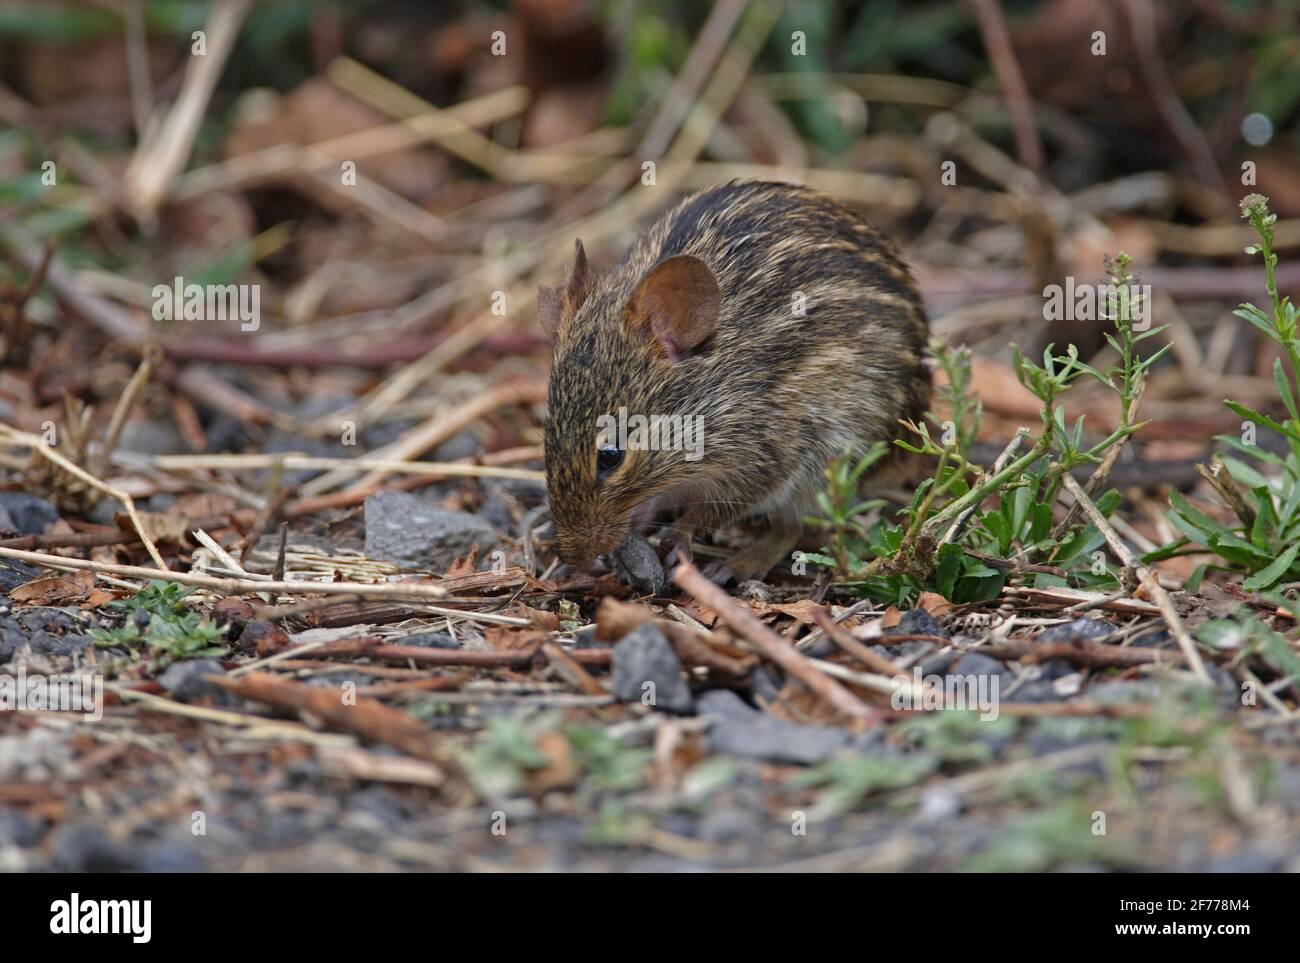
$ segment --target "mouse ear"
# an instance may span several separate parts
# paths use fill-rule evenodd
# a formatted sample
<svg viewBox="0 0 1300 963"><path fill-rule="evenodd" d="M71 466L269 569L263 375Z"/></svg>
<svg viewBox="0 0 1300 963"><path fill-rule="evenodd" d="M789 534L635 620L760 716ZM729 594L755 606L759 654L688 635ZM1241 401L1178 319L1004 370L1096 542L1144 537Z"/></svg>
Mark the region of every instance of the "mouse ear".
<svg viewBox="0 0 1300 963"><path fill-rule="evenodd" d="M595 276L589 265L581 240L576 238L574 260L568 280L564 285L554 288L541 288L538 298L538 317L543 328L552 340L557 336L561 322L578 310L594 288Z"/></svg>
<svg viewBox="0 0 1300 963"><path fill-rule="evenodd" d="M630 328L640 336L658 344L670 362L678 363L713 332L720 314L721 294L715 275L704 261L691 255L675 255L655 264L641 280L628 302L627 315Z"/></svg>

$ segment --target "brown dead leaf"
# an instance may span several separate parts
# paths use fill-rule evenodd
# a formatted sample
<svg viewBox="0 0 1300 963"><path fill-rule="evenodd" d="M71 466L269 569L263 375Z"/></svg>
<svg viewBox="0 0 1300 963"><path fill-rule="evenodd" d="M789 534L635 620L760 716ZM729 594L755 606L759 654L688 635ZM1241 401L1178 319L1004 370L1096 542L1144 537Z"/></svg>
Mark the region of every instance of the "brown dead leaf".
<svg viewBox="0 0 1300 963"><path fill-rule="evenodd" d="M234 499L225 494L209 492L181 494L175 502L173 511L188 518L198 519L229 514L237 510L239 506Z"/></svg>
<svg viewBox="0 0 1300 963"><path fill-rule="evenodd" d="M84 610L94 609L106 604L115 600L116 596L112 593L101 588L96 587L91 592L87 599L79 606Z"/></svg>
<svg viewBox="0 0 1300 963"><path fill-rule="evenodd" d="M940 618L952 611L953 605L941 595L931 592L923 592L917 602L917 606L928 612L936 618Z"/></svg>
<svg viewBox="0 0 1300 963"><path fill-rule="evenodd" d="M772 613L777 613L789 616L804 624L814 624L813 612L823 607L809 599L805 599L790 603L766 603L755 600L747 600L747 604L756 614L760 616Z"/></svg>
<svg viewBox="0 0 1300 963"><path fill-rule="evenodd" d="M95 590L93 575L88 571L77 571L72 573L45 576L35 579L17 587L10 592L10 598L16 602L33 605L47 605L68 604L86 599Z"/></svg>
<svg viewBox="0 0 1300 963"><path fill-rule="evenodd" d="M536 647L548 640L550 636L548 632L539 630L492 625L486 628L484 632L485 640L495 649L507 651L523 650Z"/></svg>
<svg viewBox="0 0 1300 963"><path fill-rule="evenodd" d="M517 603L507 611L511 616L529 619L530 627L547 632L554 632L560 629L560 617L558 613L533 608L522 603Z"/></svg>
<svg viewBox="0 0 1300 963"><path fill-rule="evenodd" d="M547 792L574 784L579 774L573 758L568 738L561 732L553 730L541 735L536 742L536 748L548 758L548 763L542 768L531 773L529 780L529 787L534 794L539 796Z"/></svg>
<svg viewBox="0 0 1300 963"><path fill-rule="evenodd" d="M473 546L467 556L455 559L443 575L445 579L461 578L477 573L478 546Z"/></svg>
<svg viewBox="0 0 1300 963"><path fill-rule="evenodd" d="M187 535L190 521L187 517L172 511L166 512L137 512L145 530L155 542L179 541ZM132 533L136 531L135 524L125 511L114 514L114 522L121 531Z"/></svg>
<svg viewBox="0 0 1300 963"><path fill-rule="evenodd" d="M882 628L894 628L901 622L901 613L896 607L891 605L886 610L881 617L880 623Z"/></svg>

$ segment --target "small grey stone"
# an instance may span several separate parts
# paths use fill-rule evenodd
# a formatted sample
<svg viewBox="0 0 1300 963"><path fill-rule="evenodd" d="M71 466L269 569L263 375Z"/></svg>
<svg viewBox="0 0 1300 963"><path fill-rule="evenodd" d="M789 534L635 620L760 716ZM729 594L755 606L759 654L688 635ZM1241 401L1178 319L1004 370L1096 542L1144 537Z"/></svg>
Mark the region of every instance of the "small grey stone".
<svg viewBox="0 0 1300 963"><path fill-rule="evenodd" d="M1101 639L1115 632L1117 627L1102 619L1079 618L1069 622L1049 627L1036 637L1035 642L1050 643L1093 641Z"/></svg>
<svg viewBox="0 0 1300 963"><path fill-rule="evenodd" d="M1058 701L1073 694L1069 691L1070 687L1061 681L1070 677L1079 677L1078 670L1067 659L1053 658L1033 667L1031 671L1036 673L1035 677L1026 682L1008 697L1008 701L1020 703L1041 703Z"/></svg>
<svg viewBox="0 0 1300 963"><path fill-rule="evenodd" d="M783 673L774 667L760 664L752 671L752 694L755 698L770 702L775 701L778 697L785 681Z"/></svg>
<svg viewBox="0 0 1300 963"><path fill-rule="evenodd" d="M1277 775L1273 797L1289 810L1293 812L1300 811L1300 766L1293 766L1284 769Z"/></svg>
<svg viewBox="0 0 1300 963"><path fill-rule="evenodd" d="M894 628L885 630L883 634L887 637L891 635L933 635L947 638L949 633L941 627L929 612L922 608L914 608L903 613L898 625Z"/></svg>
<svg viewBox="0 0 1300 963"><path fill-rule="evenodd" d="M444 571L457 559L465 557L476 547L482 555L497 544L498 536L489 523L476 515L439 509L413 494L394 491L383 491L365 498L365 553L371 558L391 561L408 568Z"/></svg>
<svg viewBox="0 0 1300 963"><path fill-rule="evenodd" d="M492 479L484 481L484 490L488 493L501 492L514 498L527 508L533 508L543 503L547 495L547 490L544 482L525 479ZM540 468L540 464L523 467Z"/></svg>
<svg viewBox="0 0 1300 963"><path fill-rule="evenodd" d="M698 714L715 716L706 736L712 751L765 760L798 764L810 764L819 762L848 747L851 736L844 730L824 726L795 724L750 708L734 693L727 690L712 690L701 695L697 708Z"/></svg>
<svg viewBox="0 0 1300 963"><path fill-rule="evenodd" d="M38 569L12 559L0 559L0 591L7 593L18 586L38 577L41 573Z"/></svg>
<svg viewBox="0 0 1300 963"><path fill-rule="evenodd" d="M479 514L495 528L500 531L510 531L514 529L516 524L507 500L508 496L502 496L498 491L490 491L484 499L479 509Z"/></svg>
<svg viewBox="0 0 1300 963"><path fill-rule="evenodd" d="M356 447L344 446L339 438L329 438L325 439L298 435L282 431L274 431L260 448L266 454L300 452L310 457L337 458L351 457L356 451ZM285 469L284 479L287 484L300 484L322 473L321 469ZM259 471L259 478L270 478L270 469Z"/></svg>
<svg viewBox="0 0 1300 963"><path fill-rule="evenodd" d="M224 675L225 671L219 662L213 659L195 659L173 663L158 677L159 684L179 701L188 702L201 698L210 698L218 702L224 702L227 693L218 686L203 678L207 675Z"/></svg>
<svg viewBox="0 0 1300 963"><path fill-rule="evenodd" d="M711 809L705 812L698 821L697 832L700 838L715 843L725 843L755 835L761 826L758 813L735 807L725 807L718 809Z"/></svg>
<svg viewBox="0 0 1300 963"><path fill-rule="evenodd" d="M30 818L18 810L0 811L0 844L10 844L22 848L34 847L45 833L40 821Z"/></svg>
<svg viewBox="0 0 1300 963"><path fill-rule="evenodd" d="M1209 873L1238 874L1259 873L1275 873L1281 870L1286 858L1285 852L1275 850L1253 849L1246 849L1213 860L1203 870Z"/></svg>
<svg viewBox="0 0 1300 963"><path fill-rule="evenodd" d="M123 512L123 507L113 498L103 498L97 502L88 515L90 521L96 524L115 528L118 515Z"/></svg>
<svg viewBox="0 0 1300 963"><path fill-rule="evenodd" d="M439 462L446 462L453 461L463 458L471 458L478 454L481 448L480 440L472 431L466 430L455 435L436 449L433 456L433 460Z"/></svg>
<svg viewBox="0 0 1300 963"><path fill-rule="evenodd" d="M159 840L147 844L140 850L137 867L138 872L153 873L205 873L208 868L202 854L190 844L165 840Z"/></svg>
<svg viewBox="0 0 1300 963"><path fill-rule="evenodd" d="M0 512L7 514L10 524L5 525L23 534L43 534L47 526L58 520L60 514L49 502L34 495L23 492L0 492Z"/></svg>
<svg viewBox="0 0 1300 963"><path fill-rule="evenodd" d="M27 640L30 644L33 652L41 655L60 656L72 656L85 650L90 645L91 640L88 636L77 633L55 634L41 630L32 633Z"/></svg>
<svg viewBox="0 0 1300 963"><path fill-rule="evenodd" d="M612 559L619 575L639 593L650 595L659 595L665 584L665 575L663 567L653 547L642 537L634 532L630 532L625 539L613 553Z"/></svg>
<svg viewBox="0 0 1300 963"><path fill-rule="evenodd" d="M960 797L955 793L943 787L936 787L922 791L920 798L920 806L917 819L925 823L944 824L957 817L960 813L962 806Z"/></svg>
<svg viewBox="0 0 1300 963"><path fill-rule="evenodd" d="M615 698L623 702L638 702L646 692L645 683L653 683L653 706L670 712L685 713L690 711L693 703L689 687L682 676L681 663L675 651L661 630L655 625L647 623L624 636L614 648L612 658L612 688Z"/></svg>
<svg viewBox="0 0 1300 963"><path fill-rule="evenodd" d="M423 632L406 636L398 637L393 640L395 644L411 646L428 647L446 649L459 649L460 645L452 636L446 633L434 632Z"/></svg>
<svg viewBox="0 0 1300 963"><path fill-rule="evenodd" d="M65 872L119 872L132 869L132 860L125 849L110 839L101 828L90 823L75 823L61 828L55 833L51 846L51 862L55 870Z"/></svg>
<svg viewBox="0 0 1300 963"><path fill-rule="evenodd" d="M581 628L574 633L574 647L579 649L592 648L611 648L611 643L604 642L596 638L597 626L593 624Z"/></svg>
<svg viewBox="0 0 1300 963"><path fill-rule="evenodd" d="M190 452L192 450L176 427L169 421L157 421L149 419L128 421L122 430L117 446L123 450L146 455L170 455Z"/></svg>

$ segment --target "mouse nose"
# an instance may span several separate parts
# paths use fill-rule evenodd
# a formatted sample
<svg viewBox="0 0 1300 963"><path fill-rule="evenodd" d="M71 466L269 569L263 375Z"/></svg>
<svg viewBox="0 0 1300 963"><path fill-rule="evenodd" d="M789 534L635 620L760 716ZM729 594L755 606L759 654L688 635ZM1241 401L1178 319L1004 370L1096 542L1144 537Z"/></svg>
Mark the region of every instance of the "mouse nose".
<svg viewBox="0 0 1300 963"><path fill-rule="evenodd" d="M557 526L557 547L562 560L576 569L589 570L597 557L612 552L617 548L626 532L612 530L606 527L597 528L586 526Z"/></svg>

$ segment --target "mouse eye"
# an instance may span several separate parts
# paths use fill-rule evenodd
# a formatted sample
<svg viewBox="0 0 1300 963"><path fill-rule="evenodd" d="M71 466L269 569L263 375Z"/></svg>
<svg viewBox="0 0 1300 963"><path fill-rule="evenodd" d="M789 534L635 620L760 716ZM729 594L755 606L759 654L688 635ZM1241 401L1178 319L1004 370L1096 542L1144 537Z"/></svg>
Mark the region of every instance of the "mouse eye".
<svg viewBox="0 0 1300 963"><path fill-rule="evenodd" d="M602 481L621 465L625 454L623 450L615 446L610 445L600 448L597 457L597 480Z"/></svg>

